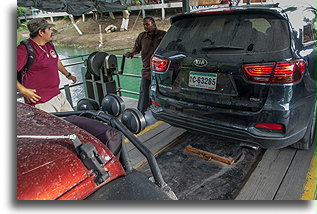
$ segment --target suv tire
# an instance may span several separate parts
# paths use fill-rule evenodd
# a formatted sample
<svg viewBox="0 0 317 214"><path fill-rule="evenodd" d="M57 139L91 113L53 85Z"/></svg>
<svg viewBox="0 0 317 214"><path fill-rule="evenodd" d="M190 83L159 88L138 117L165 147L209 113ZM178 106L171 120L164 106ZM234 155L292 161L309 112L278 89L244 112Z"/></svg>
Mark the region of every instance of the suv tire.
<svg viewBox="0 0 317 214"><path fill-rule="evenodd" d="M316 118L316 105L315 103L314 110L312 117L313 116L310 121L308 127L304 136L302 139L290 146L297 149L307 150L310 149L315 142Z"/></svg>

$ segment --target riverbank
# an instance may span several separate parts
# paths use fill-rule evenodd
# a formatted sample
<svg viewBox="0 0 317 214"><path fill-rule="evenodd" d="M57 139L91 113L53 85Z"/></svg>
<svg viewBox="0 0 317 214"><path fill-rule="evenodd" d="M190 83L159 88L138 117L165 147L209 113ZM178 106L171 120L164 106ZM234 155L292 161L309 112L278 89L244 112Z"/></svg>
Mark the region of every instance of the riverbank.
<svg viewBox="0 0 317 214"><path fill-rule="evenodd" d="M115 19L112 19L108 16L99 17L97 21L91 16L87 16L84 23L81 17L75 20L77 26L83 34L81 36L75 28L68 17L65 17L55 21L54 34L53 39L55 46L66 47L71 47L107 51L105 50L127 49L131 49L139 33L143 32L143 22L142 15L134 14L130 15L129 25L127 31L120 31L119 32L122 20L122 15L115 14ZM164 21L158 16L153 16L159 29L167 30L170 26L170 15ZM18 41L29 37L27 27L22 27L17 32L17 37ZM113 25L117 27L117 31L108 33L105 32L105 28L110 25ZM102 44L100 37L99 25L101 26L102 32Z"/></svg>

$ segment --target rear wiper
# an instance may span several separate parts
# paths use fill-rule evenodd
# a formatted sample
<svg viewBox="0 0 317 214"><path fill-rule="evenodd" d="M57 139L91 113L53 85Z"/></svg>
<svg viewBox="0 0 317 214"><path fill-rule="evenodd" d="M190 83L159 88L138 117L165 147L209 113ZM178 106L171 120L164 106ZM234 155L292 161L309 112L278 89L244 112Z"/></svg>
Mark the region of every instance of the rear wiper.
<svg viewBox="0 0 317 214"><path fill-rule="evenodd" d="M204 47L200 50L207 51L208 51L220 49L228 49L239 50L243 50L245 49L241 47L231 46L212 46L208 47Z"/></svg>

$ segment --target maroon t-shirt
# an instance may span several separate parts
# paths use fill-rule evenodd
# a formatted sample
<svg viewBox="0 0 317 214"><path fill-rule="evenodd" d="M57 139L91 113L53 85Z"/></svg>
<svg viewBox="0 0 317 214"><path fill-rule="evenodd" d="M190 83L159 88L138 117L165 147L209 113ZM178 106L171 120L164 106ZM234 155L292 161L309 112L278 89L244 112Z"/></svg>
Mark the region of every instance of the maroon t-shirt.
<svg viewBox="0 0 317 214"><path fill-rule="evenodd" d="M36 103L28 103L33 105L46 102L60 93L59 88L60 80L58 72L58 56L53 47L47 42L44 46L40 46L30 39L29 40L34 50L35 59L31 67L24 76L23 81L23 85L27 88L32 89L36 89L36 93L42 98ZM28 57L26 46L22 44L17 47L17 71L21 71L26 64Z"/></svg>

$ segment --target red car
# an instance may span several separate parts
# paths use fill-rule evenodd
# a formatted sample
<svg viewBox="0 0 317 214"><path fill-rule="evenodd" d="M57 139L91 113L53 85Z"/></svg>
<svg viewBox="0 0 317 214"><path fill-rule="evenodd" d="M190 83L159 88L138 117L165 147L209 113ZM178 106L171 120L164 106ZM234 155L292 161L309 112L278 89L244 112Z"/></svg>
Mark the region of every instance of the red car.
<svg viewBox="0 0 317 214"><path fill-rule="evenodd" d="M78 127L62 119L22 103L17 103L17 200L79 200L83 199L100 200L113 200L122 199L127 200L156 199L160 200L171 199L163 191L167 186L163 180L157 185L152 182L144 175L128 166L124 166L113 154L106 146L95 137ZM125 151L123 151L122 157L126 157Z"/></svg>

